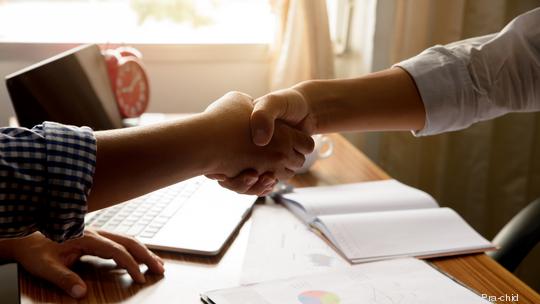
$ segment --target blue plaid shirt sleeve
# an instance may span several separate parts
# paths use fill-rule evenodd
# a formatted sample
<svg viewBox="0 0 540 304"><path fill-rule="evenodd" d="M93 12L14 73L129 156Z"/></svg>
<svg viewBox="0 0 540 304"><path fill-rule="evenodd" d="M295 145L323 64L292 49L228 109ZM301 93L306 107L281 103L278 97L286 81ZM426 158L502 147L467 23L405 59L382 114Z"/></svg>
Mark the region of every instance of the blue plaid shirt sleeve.
<svg viewBox="0 0 540 304"><path fill-rule="evenodd" d="M21 128L0 128L0 238L20 237L39 231L52 240L59 242L82 236L84 228L84 217L87 211L86 200L92 185L96 158L96 140L91 128L68 126L51 122L46 122L31 129Z"/></svg>

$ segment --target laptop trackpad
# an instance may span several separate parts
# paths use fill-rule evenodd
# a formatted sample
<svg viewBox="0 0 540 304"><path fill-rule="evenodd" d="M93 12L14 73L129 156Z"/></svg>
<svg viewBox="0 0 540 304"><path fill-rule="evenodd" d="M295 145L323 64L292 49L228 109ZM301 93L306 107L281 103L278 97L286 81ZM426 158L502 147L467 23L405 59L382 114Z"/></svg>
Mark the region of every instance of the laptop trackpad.
<svg viewBox="0 0 540 304"><path fill-rule="evenodd" d="M220 187L216 182L210 181L205 183L175 215L174 221L169 221L152 240L140 239L150 248L172 251L208 255L215 255L219 253L227 241L248 213L257 197L248 195L241 195Z"/></svg>

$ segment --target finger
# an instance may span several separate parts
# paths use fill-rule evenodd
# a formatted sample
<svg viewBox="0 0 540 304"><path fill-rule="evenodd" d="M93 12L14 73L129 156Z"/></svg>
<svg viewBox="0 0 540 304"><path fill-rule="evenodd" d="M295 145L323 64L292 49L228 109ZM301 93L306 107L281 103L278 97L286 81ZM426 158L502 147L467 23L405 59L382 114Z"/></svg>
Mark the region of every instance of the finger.
<svg viewBox="0 0 540 304"><path fill-rule="evenodd" d="M302 154L296 151L293 151L287 162L286 167L290 170L295 171L301 168L302 168L303 165L305 161L305 156Z"/></svg>
<svg viewBox="0 0 540 304"><path fill-rule="evenodd" d="M245 170L238 175L232 178L227 178L226 180L218 182L221 186L234 191L242 194L248 191L250 187L254 185L259 179L257 172L253 170Z"/></svg>
<svg viewBox="0 0 540 304"><path fill-rule="evenodd" d="M302 154L308 154L312 152L313 152L315 145L313 138L309 135L303 132L293 129L294 131L294 145L293 145L295 150Z"/></svg>
<svg viewBox="0 0 540 304"><path fill-rule="evenodd" d="M81 245L84 252L87 254L93 255L107 259L113 259L119 267L127 270L127 271L134 280L139 283L143 283L146 281L139 268L138 264L128 251L122 245L115 242L98 234L95 234L81 241Z"/></svg>
<svg viewBox="0 0 540 304"><path fill-rule="evenodd" d="M227 176L223 174L209 174L205 175L205 176L210 179L219 181L223 181L227 179Z"/></svg>
<svg viewBox="0 0 540 304"><path fill-rule="evenodd" d="M271 186L270 186L266 189L260 194L261 197L269 195L273 191L275 184Z"/></svg>
<svg viewBox="0 0 540 304"><path fill-rule="evenodd" d="M41 267L37 270L32 268L27 268L31 273L48 281L59 287L74 298L80 298L86 295L87 287L84 281L75 273L69 269L64 265L56 261L52 261Z"/></svg>
<svg viewBox="0 0 540 304"><path fill-rule="evenodd" d="M273 185L278 182L275 178L273 173L267 172L260 176L258 181L249 189L245 192L245 194L254 195L258 195L260 196L269 186Z"/></svg>
<svg viewBox="0 0 540 304"><path fill-rule="evenodd" d="M276 173L276 177L279 181L280 180L284 181L289 179L295 175L295 173L294 171L287 168L284 168L284 169L277 172Z"/></svg>
<svg viewBox="0 0 540 304"><path fill-rule="evenodd" d="M105 231L99 231L98 233L103 236L121 245L134 257L137 262L143 263L148 266L149 270L155 273L160 274L164 273L163 261L156 255L150 251L147 247L137 240L131 237L126 236L113 233Z"/></svg>

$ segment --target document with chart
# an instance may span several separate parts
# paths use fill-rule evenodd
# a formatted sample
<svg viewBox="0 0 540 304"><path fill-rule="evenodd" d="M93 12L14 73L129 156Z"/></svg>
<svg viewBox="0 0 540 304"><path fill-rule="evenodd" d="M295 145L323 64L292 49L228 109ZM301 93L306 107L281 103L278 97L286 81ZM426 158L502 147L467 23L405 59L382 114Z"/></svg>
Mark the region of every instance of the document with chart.
<svg viewBox="0 0 540 304"><path fill-rule="evenodd" d="M333 270L349 268L351 264L340 255L322 239L315 234L301 221L280 204L256 204L251 215L251 224L248 243L246 250L240 283L245 284L281 279Z"/></svg>
<svg viewBox="0 0 540 304"><path fill-rule="evenodd" d="M429 194L394 180L379 181L321 187L297 188L293 192L278 196L277 200L331 244L336 250L352 263L358 263L391 258L411 256L418 257L432 257L485 251L494 249L493 245L479 234L462 219L456 212L449 208L439 208L438 204Z"/></svg>
<svg viewBox="0 0 540 304"><path fill-rule="evenodd" d="M239 287L206 292L200 296L207 304L356 304L360 303L373 304L388 304L392 303L415 304L431 303L446 304L474 304L489 303L476 294L446 276L423 261L411 258L404 258L356 265L340 270L260 283Z"/></svg>

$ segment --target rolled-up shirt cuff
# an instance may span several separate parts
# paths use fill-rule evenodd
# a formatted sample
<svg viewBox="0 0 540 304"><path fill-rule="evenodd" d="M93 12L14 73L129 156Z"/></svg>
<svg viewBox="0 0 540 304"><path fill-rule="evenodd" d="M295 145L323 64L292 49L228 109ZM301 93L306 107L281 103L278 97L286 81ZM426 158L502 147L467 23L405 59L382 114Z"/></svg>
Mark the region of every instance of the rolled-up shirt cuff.
<svg viewBox="0 0 540 304"><path fill-rule="evenodd" d="M420 130L413 131L414 136L419 136L432 135L449 131L457 130L469 125L474 115L474 111L467 111L465 102L471 93L472 82L468 73L466 63L449 49L439 45L428 49L416 56L398 63L394 65L407 71L414 80L422 99L425 108L426 116L424 128Z"/></svg>
<svg viewBox="0 0 540 304"><path fill-rule="evenodd" d="M46 170L44 199L38 209L40 213L38 216L37 227L39 231L52 240L59 242L82 236L84 229L84 218L87 211L87 199L93 182L96 160L96 140L92 130L87 127L74 127L51 122L44 122L42 126L46 148Z"/></svg>

